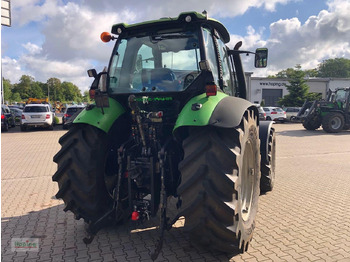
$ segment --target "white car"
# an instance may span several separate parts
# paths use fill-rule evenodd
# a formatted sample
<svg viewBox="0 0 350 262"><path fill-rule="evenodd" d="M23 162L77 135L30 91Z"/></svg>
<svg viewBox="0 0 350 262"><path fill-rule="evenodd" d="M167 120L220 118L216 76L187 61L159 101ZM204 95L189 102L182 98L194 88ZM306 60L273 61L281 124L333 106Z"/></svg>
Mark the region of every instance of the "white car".
<svg viewBox="0 0 350 262"><path fill-rule="evenodd" d="M50 129L51 130L53 130L54 122L54 114L51 110L49 105L47 104L29 104L27 105L26 105L22 113L20 128L21 128L21 131L25 131L30 127L46 127Z"/></svg>
<svg viewBox="0 0 350 262"><path fill-rule="evenodd" d="M263 108L266 114L266 120L280 121L282 122L286 121L286 113L282 108L278 107L265 107Z"/></svg>

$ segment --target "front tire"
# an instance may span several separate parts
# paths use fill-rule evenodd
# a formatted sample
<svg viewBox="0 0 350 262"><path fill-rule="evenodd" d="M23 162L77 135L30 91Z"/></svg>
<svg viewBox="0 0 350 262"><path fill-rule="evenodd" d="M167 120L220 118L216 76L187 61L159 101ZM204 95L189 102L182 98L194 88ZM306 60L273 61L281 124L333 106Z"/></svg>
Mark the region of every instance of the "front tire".
<svg viewBox="0 0 350 262"><path fill-rule="evenodd" d="M189 232L191 238L195 241L216 250L227 252L246 251L253 235L258 204L260 177L260 154L257 121L253 111L247 111L238 127L228 129L211 127L193 128L188 138L183 141L184 159L179 163L179 168L182 174L182 182L177 191L183 200L180 215L185 216L185 230Z"/></svg>
<svg viewBox="0 0 350 262"><path fill-rule="evenodd" d="M309 120L304 120L302 124L305 129L308 130L313 131L317 129L321 126L321 122L317 117L316 121L315 119Z"/></svg>

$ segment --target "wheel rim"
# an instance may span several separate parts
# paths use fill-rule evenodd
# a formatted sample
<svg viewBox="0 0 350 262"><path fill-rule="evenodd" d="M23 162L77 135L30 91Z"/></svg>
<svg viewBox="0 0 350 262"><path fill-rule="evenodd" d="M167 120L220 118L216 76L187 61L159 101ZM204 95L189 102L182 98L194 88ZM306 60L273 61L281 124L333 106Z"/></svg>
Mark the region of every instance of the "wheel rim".
<svg viewBox="0 0 350 262"><path fill-rule="evenodd" d="M331 127L334 129L339 129L341 125L341 119L338 117L334 117L331 121Z"/></svg>
<svg viewBox="0 0 350 262"><path fill-rule="evenodd" d="M241 191L242 201L241 210L242 218L245 222L249 219L251 211L254 187L254 179L255 169L254 171L255 163L255 157L252 145L250 140L248 140L245 146L245 152L243 158L243 163L241 182Z"/></svg>

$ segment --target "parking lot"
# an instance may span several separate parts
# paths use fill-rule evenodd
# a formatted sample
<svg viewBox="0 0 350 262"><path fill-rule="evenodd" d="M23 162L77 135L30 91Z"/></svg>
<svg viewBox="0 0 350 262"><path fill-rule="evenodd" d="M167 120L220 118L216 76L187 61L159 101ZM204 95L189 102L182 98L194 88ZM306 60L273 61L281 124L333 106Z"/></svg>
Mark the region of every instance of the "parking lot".
<svg viewBox="0 0 350 262"><path fill-rule="evenodd" d="M179 220L171 231L165 233L165 242L157 261L350 261L350 131L334 134L327 134L321 129L314 131L305 131L301 124L276 124L277 136L277 162L275 190L260 197L256 228L253 241L245 254L231 255L210 251L199 246L191 245L182 228L184 220ZM86 246L83 242L85 234L83 221L74 219L73 214L63 212L64 205L62 201L54 198L58 188L51 178L56 170L56 164L52 162L53 156L59 149L58 139L66 132L57 125L54 131L39 130L21 133L18 127L1 134L1 261L151 261L150 255L158 236L156 219L143 224L134 224L130 221L126 226L108 228L101 230L90 245ZM39 251L15 252L11 251L11 242L12 238L39 238Z"/></svg>

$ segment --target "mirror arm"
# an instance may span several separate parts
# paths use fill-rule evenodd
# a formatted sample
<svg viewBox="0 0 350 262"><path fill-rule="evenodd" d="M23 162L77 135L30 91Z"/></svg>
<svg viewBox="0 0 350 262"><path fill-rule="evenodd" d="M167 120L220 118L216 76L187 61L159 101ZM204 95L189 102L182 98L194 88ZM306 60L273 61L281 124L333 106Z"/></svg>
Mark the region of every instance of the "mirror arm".
<svg viewBox="0 0 350 262"><path fill-rule="evenodd" d="M240 50L228 50L228 54L230 55L239 54L245 54L249 55L250 54L256 54L255 52Z"/></svg>

